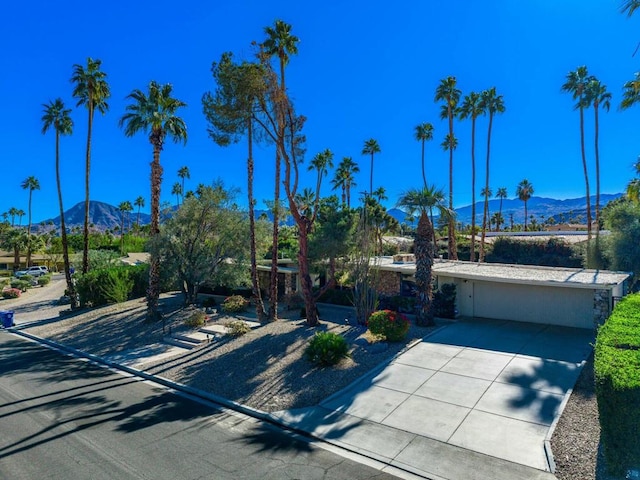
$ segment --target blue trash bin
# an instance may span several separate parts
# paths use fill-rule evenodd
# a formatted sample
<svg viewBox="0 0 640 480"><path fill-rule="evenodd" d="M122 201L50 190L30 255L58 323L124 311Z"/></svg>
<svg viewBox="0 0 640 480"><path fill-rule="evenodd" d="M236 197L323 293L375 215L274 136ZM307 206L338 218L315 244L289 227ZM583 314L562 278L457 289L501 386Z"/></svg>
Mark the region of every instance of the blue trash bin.
<svg viewBox="0 0 640 480"><path fill-rule="evenodd" d="M4 328L8 328L14 326L13 320L14 312L15 311L0 311L0 319Z"/></svg>

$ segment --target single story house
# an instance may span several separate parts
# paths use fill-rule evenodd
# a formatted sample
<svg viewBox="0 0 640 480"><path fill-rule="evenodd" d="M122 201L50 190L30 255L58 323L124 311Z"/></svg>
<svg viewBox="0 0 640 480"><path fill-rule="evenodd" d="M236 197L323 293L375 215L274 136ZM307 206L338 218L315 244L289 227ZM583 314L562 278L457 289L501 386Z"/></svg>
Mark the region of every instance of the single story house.
<svg viewBox="0 0 640 480"><path fill-rule="evenodd" d="M612 271L469 262L440 260L436 259L433 268L434 284L438 286L447 283L455 283L457 294L457 309L460 316L500 319L584 328L592 328L604 322L611 312L616 300L627 294L629 273ZM378 257L372 260L373 266L379 270L381 291L387 294L400 294L404 282L413 282L416 265L414 255L397 255L393 257Z"/></svg>

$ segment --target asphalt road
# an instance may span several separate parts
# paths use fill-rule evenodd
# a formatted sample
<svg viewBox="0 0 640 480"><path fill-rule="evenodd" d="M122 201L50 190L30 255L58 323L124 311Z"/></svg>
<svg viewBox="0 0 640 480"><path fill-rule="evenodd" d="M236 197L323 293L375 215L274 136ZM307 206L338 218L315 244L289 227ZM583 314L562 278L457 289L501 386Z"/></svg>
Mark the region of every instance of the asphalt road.
<svg viewBox="0 0 640 480"><path fill-rule="evenodd" d="M212 405L205 405L135 377L125 376L85 361L67 356L6 332L0 332L0 480L147 479L152 480L217 479L391 479L395 477L326 450L257 420L218 410Z"/></svg>

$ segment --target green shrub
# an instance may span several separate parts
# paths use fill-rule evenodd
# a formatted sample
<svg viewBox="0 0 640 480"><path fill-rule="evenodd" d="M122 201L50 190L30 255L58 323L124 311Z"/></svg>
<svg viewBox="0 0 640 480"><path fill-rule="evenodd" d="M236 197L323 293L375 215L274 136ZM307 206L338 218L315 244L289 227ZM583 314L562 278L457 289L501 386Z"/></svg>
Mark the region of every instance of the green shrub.
<svg viewBox="0 0 640 480"><path fill-rule="evenodd" d="M10 284L12 288L21 290L22 292L26 292L28 289L32 287L32 281L33 277L27 276L25 276L20 279L13 280Z"/></svg>
<svg viewBox="0 0 640 480"><path fill-rule="evenodd" d="M556 266L577 268L582 266L582 259L575 249L568 243L562 239L558 238L551 238L545 241L536 241L524 240L516 238L498 237L494 242L486 257L486 262L501 263L524 264L546 266Z"/></svg>
<svg viewBox="0 0 640 480"><path fill-rule="evenodd" d="M38 277L37 282L39 286L44 286L49 284L51 280L51 275L45 275Z"/></svg>
<svg viewBox="0 0 640 480"><path fill-rule="evenodd" d="M452 319L455 318L456 312L456 285L452 283L442 284L437 292L434 293L433 302L433 315L442 318L448 318Z"/></svg>
<svg viewBox="0 0 640 480"><path fill-rule="evenodd" d="M353 293L351 289L328 289L318 298L318 302L323 303L327 303L337 305L349 306L353 306Z"/></svg>
<svg viewBox="0 0 640 480"><path fill-rule="evenodd" d="M374 335L384 337L387 341L392 342L402 341L407 335L410 325L409 321L403 314L390 310L378 310L370 315L367 324L370 332Z"/></svg>
<svg viewBox="0 0 640 480"><path fill-rule="evenodd" d="M337 364L341 359L349 356L348 351L348 344L344 337L338 334L330 332L317 332L307 347L305 354L310 361L315 364L321 366L329 366Z"/></svg>
<svg viewBox="0 0 640 480"><path fill-rule="evenodd" d="M122 302L132 298L136 281L136 276L139 271L138 267L119 266L107 268L90 270L87 274L79 276L77 282L77 290L80 300L80 306L93 306L93 307Z"/></svg>
<svg viewBox="0 0 640 480"><path fill-rule="evenodd" d="M222 306L224 312L229 313L239 313L245 311L249 304L249 301L243 297L239 295L233 295L225 299Z"/></svg>
<svg viewBox="0 0 640 480"><path fill-rule="evenodd" d="M238 337L242 336L252 330L247 323L242 321L232 321L226 324L227 330L227 335L234 337Z"/></svg>
<svg viewBox="0 0 640 480"><path fill-rule="evenodd" d="M213 307L217 305L217 303L214 297L205 297L202 301L202 306L205 308L209 308Z"/></svg>
<svg viewBox="0 0 640 480"><path fill-rule="evenodd" d="M195 310L184 322L185 325L191 328L198 328L204 326L206 322L206 317L205 313L200 310Z"/></svg>
<svg viewBox="0 0 640 480"><path fill-rule="evenodd" d="M10 288L12 289L3 290L2 293L2 297L5 299L9 299L16 298L20 297L21 293L22 293L20 289L14 288Z"/></svg>
<svg viewBox="0 0 640 480"><path fill-rule="evenodd" d="M601 434L606 462L611 473L621 475L625 473L626 469L640 465L640 412L640 402L640 294L634 294L627 297L617 304L613 312L605 324L599 329L596 340L594 364Z"/></svg>

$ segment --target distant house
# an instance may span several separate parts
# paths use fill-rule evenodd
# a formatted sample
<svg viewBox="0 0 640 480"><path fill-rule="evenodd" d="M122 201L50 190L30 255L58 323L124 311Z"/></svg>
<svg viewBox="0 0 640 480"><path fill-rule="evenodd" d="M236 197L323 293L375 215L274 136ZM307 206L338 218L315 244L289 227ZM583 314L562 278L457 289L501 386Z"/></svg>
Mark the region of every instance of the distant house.
<svg viewBox="0 0 640 480"><path fill-rule="evenodd" d="M13 251L11 252L0 250L0 271L16 271L26 267L26 254L20 254L18 264L15 264ZM32 266L38 266L43 265L48 267L50 271L62 270L63 266L61 255L60 256L60 261L55 261L42 254L37 253L33 253L31 259Z"/></svg>
<svg viewBox="0 0 640 480"><path fill-rule="evenodd" d="M597 270L578 269L436 260L433 267L433 275L436 286L451 282L457 286L457 310L461 316L500 319L584 328L593 328L606 320L613 308L615 301L627 294L629 273ZM413 255L401 255L393 257L379 257L371 261L380 272L381 291L388 294L399 294L406 285L413 283L416 265Z"/></svg>

